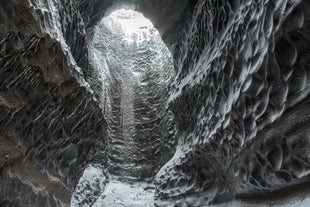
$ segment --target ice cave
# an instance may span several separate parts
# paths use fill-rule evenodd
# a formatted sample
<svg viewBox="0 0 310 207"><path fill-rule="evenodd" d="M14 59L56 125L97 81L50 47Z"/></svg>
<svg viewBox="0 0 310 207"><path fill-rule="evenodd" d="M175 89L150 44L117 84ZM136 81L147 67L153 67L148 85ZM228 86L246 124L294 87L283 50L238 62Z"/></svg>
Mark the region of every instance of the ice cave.
<svg viewBox="0 0 310 207"><path fill-rule="evenodd" d="M310 207L310 2L306 0L1 0L0 5L0 207L227 207Z"/></svg>

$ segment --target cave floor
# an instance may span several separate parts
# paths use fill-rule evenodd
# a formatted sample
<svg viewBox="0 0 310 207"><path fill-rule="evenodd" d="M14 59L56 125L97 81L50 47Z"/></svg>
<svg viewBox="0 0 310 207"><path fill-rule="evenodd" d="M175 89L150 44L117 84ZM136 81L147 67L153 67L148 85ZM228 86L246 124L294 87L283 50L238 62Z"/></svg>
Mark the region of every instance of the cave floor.
<svg viewBox="0 0 310 207"><path fill-rule="evenodd" d="M128 183L116 180L111 180L107 185L104 192L94 204L93 207L112 207L110 206L117 207L154 207L154 190L153 185L145 182L140 182Z"/></svg>

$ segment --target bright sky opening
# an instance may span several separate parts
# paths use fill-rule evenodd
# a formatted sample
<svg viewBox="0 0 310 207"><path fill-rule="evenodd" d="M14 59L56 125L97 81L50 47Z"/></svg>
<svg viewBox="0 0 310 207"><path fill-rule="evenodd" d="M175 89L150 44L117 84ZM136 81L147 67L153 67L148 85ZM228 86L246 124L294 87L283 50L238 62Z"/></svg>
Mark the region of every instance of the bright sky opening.
<svg viewBox="0 0 310 207"><path fill-rule="evenodd" d="M123 29L126 36L130 36L131 34L136 33L139 29L143 29L145 27L153 27L152 22L143 16L141 13L131 10L119 9L121 10L114 11L109 17L113 18L116 21L121 24L121 26Z"/></svg>

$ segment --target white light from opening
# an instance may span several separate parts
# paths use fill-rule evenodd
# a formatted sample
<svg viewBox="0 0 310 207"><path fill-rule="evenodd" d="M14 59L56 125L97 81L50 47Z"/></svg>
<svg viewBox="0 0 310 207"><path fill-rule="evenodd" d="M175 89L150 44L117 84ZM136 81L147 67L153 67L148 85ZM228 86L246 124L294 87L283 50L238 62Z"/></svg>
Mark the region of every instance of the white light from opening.
<svg viewBox="0 0 310 207"><path fill-rule="evenodd" d="M133 33L137 33L140 29L146 28L153 27L152 22L144 17L141 13L131 10L120 9L120 10L115 11L110 15L109 16L120 24L126 36L129 36L133 34Z"/></svg>

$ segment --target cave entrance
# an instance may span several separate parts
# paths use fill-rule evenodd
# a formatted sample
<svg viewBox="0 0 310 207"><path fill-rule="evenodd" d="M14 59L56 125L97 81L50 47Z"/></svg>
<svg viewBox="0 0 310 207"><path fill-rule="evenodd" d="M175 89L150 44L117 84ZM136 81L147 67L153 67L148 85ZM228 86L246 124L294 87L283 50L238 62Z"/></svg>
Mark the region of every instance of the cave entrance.
<svg viewBox="0 0 310 207"><path fill-rule="evenodd" d="M126 183L136 181L152 182L153 177L162 165L172 156L174 143L173 138L174 128L172 122L172 115L167 113L166 106L168 94L168 87L174 72L172 56L157 30L150 21L140 13L132 10L120 9L103 18L94 30L89 49L90 61L93 72L93 79L96 84L96 91L101 91L99 95L108 125L108 170L113 179Z"/></svg>

